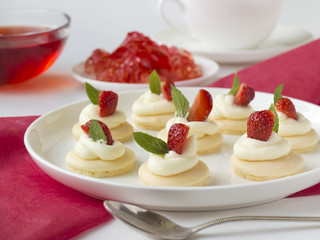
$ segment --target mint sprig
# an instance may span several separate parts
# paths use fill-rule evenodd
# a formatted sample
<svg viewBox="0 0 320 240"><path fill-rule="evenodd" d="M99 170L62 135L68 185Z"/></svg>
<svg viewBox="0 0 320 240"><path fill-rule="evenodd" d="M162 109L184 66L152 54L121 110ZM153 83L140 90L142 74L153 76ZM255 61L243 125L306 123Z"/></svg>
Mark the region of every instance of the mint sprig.
<svg viewBox="0 0 320 240"><path fill-rule="evenodd" d="M89 83L85 82L85 89L88 97L92 104L97 105L99 105L99 91L91 85Z"/></svg>
<svg viewBox="0 0 320 240"><path fill-rule="evenodd" d="M156 71L157 70L153 70L151 74L149 76L149 87L151 92L155 94L160 95L161 93L161 81L159 76Z"/></svg>
<svg viewBox="0 0 320 240"><path fill-rule="evenodd" d="M92 119L89 126L89 135L94 141L98 141L102 140L105 143L107 143L107 139L105 134L101 126L97 120Z"/></svg>
<svg viewBox="0 0 320 240"><path fill-rule="evenodd" d="M185 118L189 112L190 106L189 107L189 102L186 97L182 94L180 90L179 90L174 86L172 85L171 93L172 97L172 100L175 107L175 116Z"/></svg>
<svg viewBox="0 0 320 240"><path fill-rule="evenodd" d="M163 155L169 152L169 148L167 143L164 141L156 137L150 135L146 133L140 132L133 132L133 135L134 139L138 145L147 151L151 153L159 155Z"/></svg>
<svg viewBox="0 0 320 240"><path fill-rule="evenodd" d="M269 108L269 110L270 110L274 113L275 117L273 129L274 132L278 133L279 129L279 118L275 108L274 104L271 104Z"/></svg>
<svg viewBox="0 0 320 240"><path fill-rule="evenodd" d="M239 79L237 75L237 72L235 72L235 74L232 88L231 89L228 94L229 95L235 95L239 87L240 83Z"/></svg>
<svg viewBox="0 0 320 240"><path fill-rule="evenodd" d="M274 106L278 100L282 98L282 93L281 93L283 89L284 85L282 84L281 84L275 89L274 94Z"/></svg>

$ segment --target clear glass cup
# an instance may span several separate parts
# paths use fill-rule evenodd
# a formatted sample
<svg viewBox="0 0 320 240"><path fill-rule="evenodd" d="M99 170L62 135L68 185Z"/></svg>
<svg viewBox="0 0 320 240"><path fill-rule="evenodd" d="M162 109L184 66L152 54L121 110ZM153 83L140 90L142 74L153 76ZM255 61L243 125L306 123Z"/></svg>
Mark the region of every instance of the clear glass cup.
<svg viewBox="0 0 320 240"><path fill-rule="evenodd" d="M20 83L35 77L47 70L55 61L62 51L64 47L69 34L70 23L71 19L66 13L55 10L29 9L0 9L0 85Z"/></svg>

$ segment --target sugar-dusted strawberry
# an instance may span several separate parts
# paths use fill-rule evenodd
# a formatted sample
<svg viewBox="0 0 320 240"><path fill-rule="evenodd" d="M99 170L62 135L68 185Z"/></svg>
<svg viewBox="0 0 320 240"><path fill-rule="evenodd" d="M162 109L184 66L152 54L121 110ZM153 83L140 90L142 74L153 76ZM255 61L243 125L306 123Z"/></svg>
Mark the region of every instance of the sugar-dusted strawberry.
<svg viewBox="0 0 320 240"><path fill-rule="evenodd" d="M287 117L297 120L298 119L295 107L292 101L288 98L282 97L276 102L275 106L277 111L281 112L287 115Z"/></svg>
<svg viewBox="0 0 320 240"><path fill-rule="evenodd" d="M112 91L101 91L99 94L99 101L100 113L100 117L104 117L112 115L116 110L118 102L118 94Z"/></svg>
<svg viewBox="0 0 320 240"><path fill-rule="evenodd" d="M209 115L211 111L213 106L212 97L210 93L206 90L202 89L200 89L190 109L189 114L187 118L188 121L205 121Z"/></svg>
<svg viewBox="0 0 320 240"><path fill-rule="evenodd" d="M275 122L275 117L271 110L265 110L261 111L257 111L251 114L248 119L247 124L247 137L263 141L267 141L270 137L272 133L274 124Z"/></svg>
<svg viewBox="0 0 320 240"><path fill-rule="evenodd" d="M91 137L92 137L92 133L91 136L89 133L90 125L92 121L97 121L100 125L102 128L104 134L106 138L106 144L108 145L112 145L114 141L112 137L111 133L107 125L104 123L98 120L90 120L85 123L86 124L81 125L82 130ZM92 130L95 131L97 130ZM96 133L95 135L97 135Z"/></svg>
<svg viewBox="0 0 320 240"><path fill-rule="evenodd" d="M163 95L166 100L171 101L172 99L171 90L171 86L174 85L174 82L171 81L166 78L167 79L164 79L161 83L161 91Z"/></svg>
<svg viewBox="0 0 320 240"><path fill-rule="evenodd" d="M176 123L171 126L168 133L168 138L167 142L169 149L170 150L174 151L179 154L182 154L184 145L187 139L189 128L187 125L180 123Z"/></svg>
<svg viewBox="0 0 320 240"><path fill-rule="evenodd" d="M253 88L249 87L246 83L242 83L237 91L235 95L234 102L234 104L241 106L246 106L253 100L255 96L255 92Z"/></svg>

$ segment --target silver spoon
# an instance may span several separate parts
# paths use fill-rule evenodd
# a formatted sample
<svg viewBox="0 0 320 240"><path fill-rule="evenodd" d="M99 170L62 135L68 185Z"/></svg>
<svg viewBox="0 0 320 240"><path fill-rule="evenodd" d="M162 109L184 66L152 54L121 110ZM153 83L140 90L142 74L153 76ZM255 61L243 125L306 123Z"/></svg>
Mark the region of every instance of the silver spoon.
<svg viewBox="0 0 320 240"><path fill-rule="evenodd" d="M283 221L298 221L296 222L310 221L315 222L320 221L320 217L287 216L233 216L214 219L205 223L189 228L181 226L177 224L171 220L155 212L130 204L113 201L109 201L105 200L104 203L104 207L115 217L116 217L130 225L154 237L165 239L185 239L197 232L203 229L219 224L227 222L238 221L253 220L268 221L272 220Z"/></svg>

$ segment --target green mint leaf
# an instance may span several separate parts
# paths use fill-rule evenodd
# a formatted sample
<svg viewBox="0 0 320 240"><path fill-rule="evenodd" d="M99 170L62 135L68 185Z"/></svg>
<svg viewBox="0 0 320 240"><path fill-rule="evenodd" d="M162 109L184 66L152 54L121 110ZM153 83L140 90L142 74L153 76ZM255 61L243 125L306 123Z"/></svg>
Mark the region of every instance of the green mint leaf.
<svg viewBox="0 0 320 240"><path fill-rule="evenodd" d="M97 105L99 105L99 91L91 85L89 83L85 82L85 89L88 97L92 104Z"/></svg>
<svg viewBox="0 0 320 240"><path fill-rule="evenodd" d="M89 135L94 141L98 141L103 140L106 144L107 140L106 137L102 128L98 121L93 119L94 120L91 120L89 128Z"/></svg>
<svg viewBox="0 0 320 240"><path fill-rule="evenodd" d="M231 89L228 94L229 95L235 95L238 89L240 84L239 79L237 75L237 72L235 72L234 80L233 85Z"/></svg>
<svg viewBox="0 0 320 240"><path fill-rule="evenodd" d="M269 110L270 110L274 113L275 117L273 129L274 132L278 133L279 127L279 118L275 108L274 104L271 104L269 108Z"/></svg>
<svg viewBox="0 0 320 240"><path fill-rule="evenodd" d="M149 76L149 87L152 93L159 95L161 94L161 81L159 76L156 71L157 70L153 70L151 74Z"/></svg>
<svg viewBox="0 0 320 240"><path fill-rule="evenodd" d="M169 148L166 142L160 139L150 135L146 133L140 132L133 132L133 137L137 144L147 151L151 153L159 155L163 155L169 152Z"/></svg>
<svg viewBox="0 0 320 240"><path fill-rule="evenodd" d="M172 100L175 107L175 113L176 117L180 117L185 118L187 115L190 109L189 102L186 97L182 94L180 90L179 90L174 86L172 85L171 93L172 97Z"/></svg>
<svg viewBox="0 0 320 240"><path fill-rule="evenodd" d="M281 84L275 89L274 94L274 105L275 105L277 101L281 98L282 98L282 92L281 94L284 85L282 84Z"/></svg>

